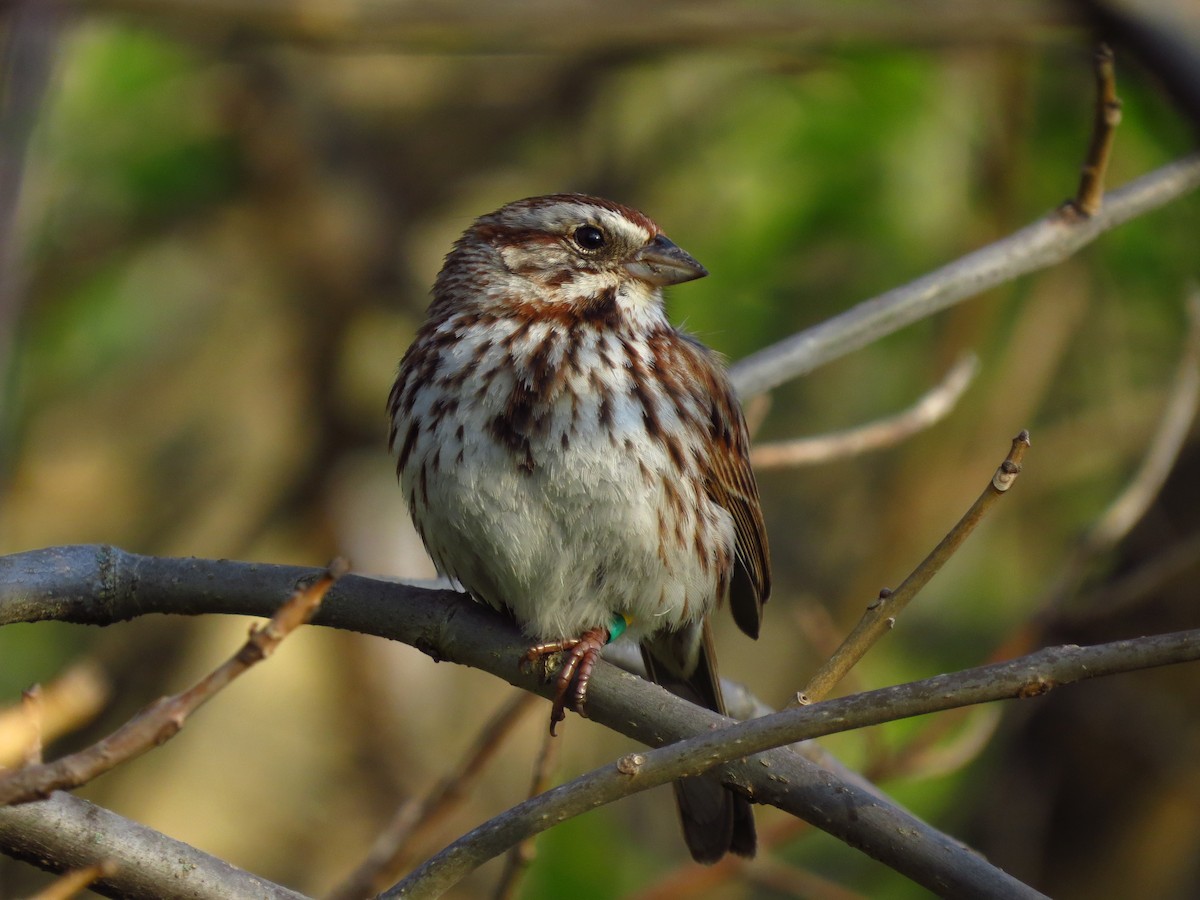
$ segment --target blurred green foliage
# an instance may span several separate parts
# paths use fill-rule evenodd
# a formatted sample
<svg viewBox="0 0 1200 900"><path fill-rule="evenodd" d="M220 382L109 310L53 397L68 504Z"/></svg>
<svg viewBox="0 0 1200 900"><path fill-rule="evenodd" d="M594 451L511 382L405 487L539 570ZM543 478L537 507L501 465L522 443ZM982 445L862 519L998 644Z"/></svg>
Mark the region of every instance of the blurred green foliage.
<svg viewBox="0 0 1200 900"><path fill-rule="evenodd" d="M382 410L396 362L418 323L441 255L471 219L515 197L578 188L642 207L713 274L668 296L674 319L734 359L937 266L1050 210L1073 192L1092 117L1088 47L991 48L695 51L625 58L465 57L308 50L245 39L197 40L95 17L67 27L28 162L20 217L29 248L14 409L5 410L11 470L1 473L0 553L68 542L109 542L140 552L319 563L342 552L368 573L427 575L393 483ZM977 495L1020 426L1033 429L1033 449L1019 486L855 676L868 688L983 662L1027 617L1079 534L1126 482L1151 434L1180 352L1184 294L1196 271L1200 208L1194 196L1118 230L1055 270L1021 279L777 390L761 438L780 438L851 426L905 407L966 351L980 354L981 375L953 416L905 445L824 466L762 476L779 584L757 648L720 622L722 671L778 704L801 685L821 655L821 632L800 613L820 608L837 635L883 584L897 584ZM280 808L336 784L320 848L288 854L274 831L249 817L186 817L189 789L210 799L221 785L192 779L187 750L88 789L101 802L305 892L327 890L357 862L394 801L424 789L487 710L460 677L408 650L342 636L310 642L295 669L320 672L330 688L304 711L327 736L310 771L278 766L236 742L205 752L268 786ZM612 897L631 892L682 863L664 791L568 823L543 837L524 897ZM232 648L191 623L158 621L111 633L44 625L0 630L4 700L90 649L109 662L123 697L97 729L159 694L177 663L143 648L169 645L196 667ZM1189 131L1140 73L1120 70L1125 109L1112 172L1118 184L1188 151ZM887 783L912 810L953 832L986 815L993 754L948 774ZM872 897L919 896L910 883L821 835L804 834L779 854ZM521 796L542 720L445 834L458 833ZM864 766L921 734L923 719L831 741L848 760ZM624 744L572 719L562 776L610 759ZM778 896L749 879L723 885L713 897ZM1028 877L1077 897L1044 858ZM262 690L237 707L251 724L276 695ZM282 661L275 692L293 689ZM188 729L221 728L217 712Z"/></svg>

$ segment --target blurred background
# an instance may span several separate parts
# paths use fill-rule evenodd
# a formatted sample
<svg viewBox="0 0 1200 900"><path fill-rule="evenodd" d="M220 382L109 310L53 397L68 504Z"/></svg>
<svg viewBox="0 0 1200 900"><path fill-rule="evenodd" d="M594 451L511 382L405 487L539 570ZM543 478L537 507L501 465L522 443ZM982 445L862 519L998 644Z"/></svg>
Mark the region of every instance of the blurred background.
<svg viewBox="0 0 1200 900"><path fill-rule="evenodd" d="M594 192L643 209L713 273L668 295L671 318L734 360L1012 231L1073 195L1092 123L1092 35L1049 4L1017 4L1011 17L936 17L941 4L900 13L863 3L857 16L812 3L788 30L786 4L695 3L677 16L620 4L450 4L442 17L412 4L162 3L30 3L0 12L6 67L0 305L0 554L69 543L110 543L135 552L319 565L342 553L360 573L423 578L433 573L409 524L387 451L384 406L398 360L418 326L443 254L472 219L518 197L565 190ZM1045 605L1079 537L1132 478L1163 413L1186 338L1185 298L1197 274L1200 203L1194 195L1117 229L1063 264L988 293L775 390L757 433L759 442L845 429L906 408L967 352L979 355L979 374L952 415L908 442L855 458L759 475L777 572L763 636L756 645L719 617L721 671L776 706L787 701L883 585L896 586L979 494L1021 427L1034 442L1019 484L843 686L845 691L929 676L1050 642L1089 642L1200 625L1194 586L1200 509L1200 448L1188 444L1161 502L1117 551L1094 561L1051 615ZM395 806L438 780L512 688L378 639L308 628L196 716L173 742L89 785L80 795L309 895L328 892L357 865ZM873 774L906 806L1054 897L1200 894L1200 679L1191 667L1074 686L1037 701L878 728L827 742L843 761ZM55 755L94 739L161 693L181 689L239 646L247 620L149 617L105 630L47 623L0 629L0 706L85 657L99 663L114 691L99 720L51 748ZM690 875L669 792L661 789L592 813L544 835L520 896L625 897ZM841 896L920 897L924 892L860 854L769 809L760 812L766 858L674 896ZM1195 132L1158 83L1117 49L1123 112L1109 181L1114 187L1192 150ZM426 853L523 797L547 720L539 703ZM560 780L631 750L626 740L573 716L562 731ZM1172 577L1113 597L1113 583L1174 551ZM0 895L28 894L45 876L0 859ZM489 865L454 895L486 896L500 869Z"/></svg>

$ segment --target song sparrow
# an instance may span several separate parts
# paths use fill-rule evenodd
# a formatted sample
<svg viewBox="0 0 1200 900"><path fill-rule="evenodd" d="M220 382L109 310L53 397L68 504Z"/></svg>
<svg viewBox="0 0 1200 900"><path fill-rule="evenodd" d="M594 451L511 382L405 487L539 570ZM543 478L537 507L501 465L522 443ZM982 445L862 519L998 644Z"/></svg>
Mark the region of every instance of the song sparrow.
<svg viewBox="0 0 1200 900"><path fill-rule="evenodd" d="M600 648L623 630L641 646L649 677L677 695L724 713L707 616L728 596L737 625L756 638L769 588L769 554L756 484L749 465L747 428L729 382L714 354L667 322L661 287L704 277L708 272L643 214L613 202L572 193L519 200L477 220L453 246L436 281L427 319L403 358L389 400L391 446L412 519L438 569L483 602L508 611L539 644L527 658L569 650L560 672L551 731L568 704L583 713L587 680ZM675 784L686 840L694 859L713 863L728 851L753 856L756 840L750 804L710 773Z"/></svg>

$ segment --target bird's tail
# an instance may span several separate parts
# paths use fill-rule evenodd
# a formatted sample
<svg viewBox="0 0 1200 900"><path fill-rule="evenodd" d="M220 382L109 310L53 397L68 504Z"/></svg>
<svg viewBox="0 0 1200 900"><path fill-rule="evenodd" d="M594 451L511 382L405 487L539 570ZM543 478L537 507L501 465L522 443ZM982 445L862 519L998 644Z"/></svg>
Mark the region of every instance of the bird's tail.
<svg viewBox="0 0 1200 900"><path fill-rule="evenodd" d="M686 843L693 858L699 863L714 864L728 852L745 857L754 857L757 843L752 806L748 799L724 786L718 773L711 772L686 778L673 783ZM718 676L710 628L706 620L698 635L698 647L690 652L683 648L691 642L681 633L657 636L642 644L641 650L649 677L675 695L722 714L726 712ZM696 660L689 674L682 674L689 666L680 664L691 657Z"/></svg>

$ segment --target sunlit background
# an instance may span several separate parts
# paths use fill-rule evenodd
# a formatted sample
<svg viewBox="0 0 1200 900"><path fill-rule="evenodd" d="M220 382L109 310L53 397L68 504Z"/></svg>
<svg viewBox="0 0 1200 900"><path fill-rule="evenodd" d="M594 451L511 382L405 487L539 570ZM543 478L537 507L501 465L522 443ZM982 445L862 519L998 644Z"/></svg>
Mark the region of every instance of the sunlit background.
<svg viewBox="0 0 1200 900"><path fill-rule="evenodd" d="M595 192L643 209L712 273L668 294L671 318L734 360L999 237L1049 211L1074 192L1093 117L1092 47L1085 32L1050 28L1014 42L947 33L944 40L729 41L724 46L615 48L604 36L537 53L480 52L445 37L321 41L246 27L214 9L203 23L177 14L50 16L52 67L28 134L8 300L19 313L0 363L0 554L59 544L106 543L141 553L320 565L342 553L360 573L423 577L433 573L408 522L386 447L385 399L399 358L418 326L443 253L474 217L519 197L565 190ZM1040 606L1075 541L1135 472L1165 405L1187 330L1184 302L1200 256L1200 204L1193 196L1113 231L1064 264L1004 286L774 391L757 440L810 435L860 424L907 407L966 353L979 354L980 373L952 415L911 441L863 456L759 476L777 573L762 638L755 645L721 615L717 630L722 671L776 706L787 701L880 587L897 584L973 501L1023 426L1034 438L1019 485L842 688L875 687L986 662ZM82 796L308 895L329 891L356 866L396 805L436 782L512 688L380 639L308 628L200 713L174 741L80 791ZM1186 668L1083 685L990 714L900 723L828 742L845 762L878 773L901 803L1054 897L1195 896L1200 887L1197 671ZM56 754L94 739L160 693L180 689L238 647L247 620L149 617L105 630L50 624L0 629L0 706L83 657L96 659L115 685L101 720L50 749ZM688 863L665 788L586 815L543 836L522 897L609 898L647 889ZM1090 614L1097 585L1200 528L1196 449L1186 450L1168 497L1115 559L1105 559L1033 642L1094 641L1198 624L1194 563L1171 590L1130 598L1117 613ZM793 866L870 897L923 897L911 883L817 831L801 830L762 852L767 861L707 889L713 898L807 896ZM1190 151L1193 133L1150 78L1117 56L1124 110L1109 182L1116 186ZM424 848L426 853L523 797L547 720L538 705L464 806ZM631 744L574 716L563 729L560 780L616 757ZM45 876L0 859L0 895L28 894ZM454 896L483 897L499 871L488 866ZM758 814L765 835L787 820L769 808Z"/></svg>

